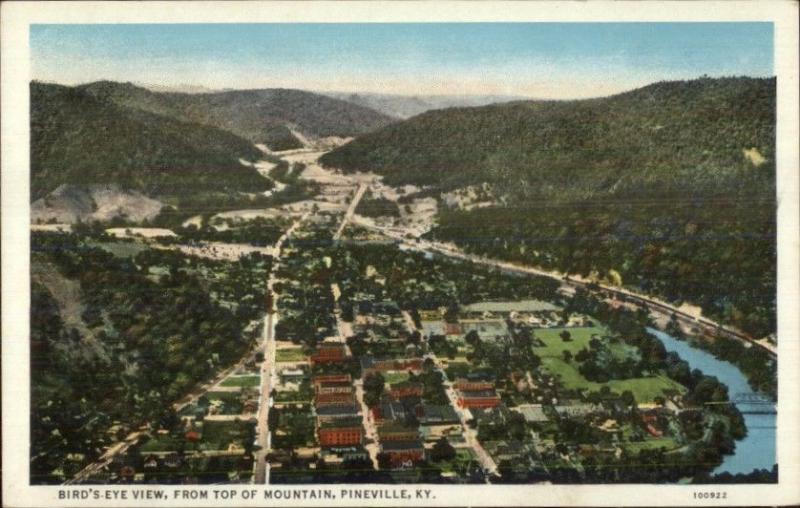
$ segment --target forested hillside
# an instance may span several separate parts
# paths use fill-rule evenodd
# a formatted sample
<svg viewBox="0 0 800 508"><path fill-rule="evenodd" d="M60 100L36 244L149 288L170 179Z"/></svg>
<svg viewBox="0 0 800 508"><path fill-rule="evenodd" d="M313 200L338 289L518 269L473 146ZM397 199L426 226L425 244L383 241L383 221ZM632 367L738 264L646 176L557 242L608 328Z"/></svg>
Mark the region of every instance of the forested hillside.
<svg viewBox="0 0 800 508"><path fill-rule="evenodd" d="M158 426L175 418L170 405L193 387L238 360L252 347L256 331L247 325L260 317L271 258L255 254L233 263L186 257L174 251L141 249L132 244L116 244L123 255L112 255L92 239L76 235L34 233L32 237L31 358L31 482L35 484L60 482L97 457L111 443L124 436L107 432L114 422L120 422L128 431L148 422Z"/></svg>
<svg viewBox="0 0 800 508"><path fill-rule="evenodd" d="M658 83L613 97L576 101L537 101L429 112L361 137L321 158L323 164L349 171L374 171L385 175L388 183L432 186L430 193L488 181L496 200L493 207L467 211L456 208L442 211L433 238L456 241L473 251L584 275L594 271L613 280L674 300L701 304L706 312L760 336L775 330L775 80L743 78L707 79Z"/></svg>
<svg viewBox="0 0 800 508"><path fill-rule="evenodd" d="M241 90L198 94L172 93L158 93L127 83L101 81L79 87L94 95L118 104L226 130L255 143L263 143L273 150L283 150L303 147L301 141L291 132L292 128L311 138L319 138L331 136L347 137L362 134L387 125L394 119L364 106L305 91L286 89Z"/></svg>
<svg viewBox="0 0 800 508"><path fill-rule="evenodd" d="M142 191L153 196L187 194L198 191L233 192L243 191L256 192L270 188L270 184L253 169L240 164L239 158L254 160L260 157L260 152L247 140L218 128L185 122L161 115L121 106L88 93L80 89L34 82L31 86L31 194L34 199L41 197L62 184L113 184Z"/></svg>

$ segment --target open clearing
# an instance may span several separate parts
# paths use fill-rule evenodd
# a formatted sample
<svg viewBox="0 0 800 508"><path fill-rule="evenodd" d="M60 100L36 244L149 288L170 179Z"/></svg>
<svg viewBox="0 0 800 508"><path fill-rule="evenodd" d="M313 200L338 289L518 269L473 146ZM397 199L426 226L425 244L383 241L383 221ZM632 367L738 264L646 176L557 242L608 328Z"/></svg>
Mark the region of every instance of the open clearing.
<svg viewBox="0 0 800 508"><path fill-rule="evenodd" d="M579 363L575 361L567 362L563 359L563 351L567 350L574 356L581 350L589 347L589 342L594 334L600 338L608 334L607 329L598 326L581 328L562 328L540 329L535 330L534 336L545 343L545 347L535 347L534 352L541 357L543 367L552 374L558 377L565 388L570 389L598 391L604 386L608 386L613 392L620 393L626 390L630 390L638 402L652 402L655 397L664 395L664 390L682 392L686 390L681 385L663 376L617 380L611 380L606 383L589 382L578 370ZM621 359L633 354L633 349L622 343L607 343L614 356ZM571 340L566 342L561 339L560 333L565 330L570 332Z"/></svg>

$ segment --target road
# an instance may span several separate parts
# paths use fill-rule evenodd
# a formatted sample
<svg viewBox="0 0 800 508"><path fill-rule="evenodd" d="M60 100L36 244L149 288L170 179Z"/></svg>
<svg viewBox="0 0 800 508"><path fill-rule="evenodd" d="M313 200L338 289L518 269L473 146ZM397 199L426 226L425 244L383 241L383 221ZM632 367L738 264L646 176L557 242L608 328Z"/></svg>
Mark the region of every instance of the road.
<svg viewBox="0 0 800 508"><path fill-rule="evenodd" d="M267 282L267 298L268 306L266 310L261 347L264 357L261 367L261 383L259 387L259 405L256 428L256 444L259 448L255 453L253 480L255 484L262 484L269 483L269 465L267 458L270 446L270 434L268 426L268 419L271 399L270 395L276 376L276 355L275 326L278 320L277 307L278 295L274 292L275 276L283 250L283 244L309 216L310 212L297 219L283 234L273 246L273 262Z"/></svg>
<svg viewBox="0 0 800 508"><path fill-rule="evenodd" d="M342 221L333 238L333 240L339 240L346 226L353 216L357 206L366 191L367 187L366 183L360 183L355 195L348 208Z"/></svg>
<svg viewBox="0 0 800 508"><path fill-rule="evenodd" d="M466 412L458 404L458 399L454 388L439 358L434 353L430 352L424 355L433 361L437 369L442 375L444 388L451 405L458 415L462 428L462 432L467 443L474 451L483 468L484 472L492 474L499 474L497 468L496 464L489 454L485 450L477 438L477 431L468 425ZM419 331L416 326L410 314L406 311L401 311L409 331Z"/></svg>
<svg viewBox="0 0 800 508"><path fill-rule="evenodd" d="M467 422L467 416L466 412L458 403L458 398L455 389L450 381L444 368L437 356L433 353L429 353L425 356L433 360L437 370L443 375L443 384L450 403L458 415L462 426L462 433L467 443L474 451L485 473L492 475L499 475L498 469L496 464L490 455L482 446L477 437L477 430L470 427Z"/></svg>
<svg viewBox="0 0 800 508"><path fill-rule="evenodd" d="M365 432L365 436L368 442L364 445L369 454L374 470L379 470L378 455L379 451L378 436L376 427L370 413L369 409L364 401L364 396L363 381L359 379L354 382L357 400L360 405L362 414L362 421Z"/></svg>
<svg viewBox="0 0 800 508"><path fill-rule="evenodd" d="M401 242L405 248L422 252L429 252L494 267L510 273L541 276L555 279L572 288L588 288L592 281L560 273L465 253L461 250L446 244L419 239L415 241L407 239L402 233L388 228L376 226L365 221L353 221L364 227L379 231L385 235ZM777 358L777 347L763 340L757 340L740 331L707 318L693 316L668 303L651 296L640 294L627 289L595 283L600 290L614 297L641 305L646 305L651 312L663 315L669 318L674 314L680 323L691 328L695 327L716 333L760 347L772 356Z"/></svg>

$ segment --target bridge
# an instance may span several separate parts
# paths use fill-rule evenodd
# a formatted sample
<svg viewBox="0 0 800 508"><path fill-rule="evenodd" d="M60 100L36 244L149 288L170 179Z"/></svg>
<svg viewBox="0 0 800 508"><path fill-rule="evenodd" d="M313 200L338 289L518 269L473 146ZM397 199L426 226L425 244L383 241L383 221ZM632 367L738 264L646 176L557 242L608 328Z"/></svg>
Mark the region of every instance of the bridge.
<svg viewBox="0 0 800 508"><path fill-rule="evenodd" d="M777 414L776 402L764 395L751 392L741 392L736 394L727 401L723 402L709 402L705 405L725 405L732 404L736 406L742 414Z"/></svg>

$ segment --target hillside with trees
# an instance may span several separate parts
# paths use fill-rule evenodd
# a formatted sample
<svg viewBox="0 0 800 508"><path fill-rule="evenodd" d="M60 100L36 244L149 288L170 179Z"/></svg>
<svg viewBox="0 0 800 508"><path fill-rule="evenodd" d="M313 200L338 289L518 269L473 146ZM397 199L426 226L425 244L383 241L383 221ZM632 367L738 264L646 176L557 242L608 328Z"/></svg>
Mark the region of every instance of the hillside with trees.
<svg viewBox="0 0 800 508"><path fill-rule="evenodd" d="M262 317L266 275L271 267L271 258L254 254L233 263L188 257L173 251L132 248L120 256L108 253L108 237L91 238L80 234L33 233L32 237L31 352L31 483L59 483L102 454L104 448L125 435L125 431L109 432L116 421L129 431L142 425L167 426L176 420L170 405L212 375L235 363L253 347L259 329L250 325ZM77 288L68 294L66 287Z"/></svg>
<svg viewBox="0 0 800 508"><path fill-rule="evenodd" d="M363 134L387 125L394 119L367 107L326 96L304 91L289 89L238 90L197 94L175 93L158 93L127 83L100 81L79 87L89 93L120 105L226 130L257 144L263 144L275 151L304 147L301 141L292 133L291 128L310 138L320 138L332 136L347 137Z"/></svg>
<svg viewBox="0 0 800 508"><path fill-rule="evenodd" d="M427 185L426 195L486 182L496 198L494 206L467 211L456 207L440 211L439 224L429 235L435 239L456 241L470 251L572 273L596 275L677 302L686 301L701 305L706 313L761 337L775 330L776 273L775 178L775 80L747 78L701 79L691 81L663 82L611 97L576 101L533 101L429 112L360 137L320 158L323 164L349 172L372 171L385 175L385 183Z"/></svg>
<svg viewBox="0 0 800 508"><path fill-rule="evenodd" d="M89 185L94 184L116 184L123 187L142 191L151 196L177 195L208 191L235 193L240 191L257 192L269 189L272 185L252 168L242 164L238 159L255 160L261 157L260 151L245 139L215 127L200 125L141 110L121 106L80 89L34 82L31 86L31 192L33 199L41 197L63 184Z"/></svg>

